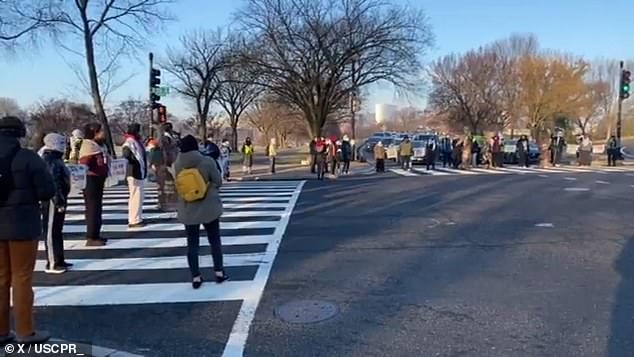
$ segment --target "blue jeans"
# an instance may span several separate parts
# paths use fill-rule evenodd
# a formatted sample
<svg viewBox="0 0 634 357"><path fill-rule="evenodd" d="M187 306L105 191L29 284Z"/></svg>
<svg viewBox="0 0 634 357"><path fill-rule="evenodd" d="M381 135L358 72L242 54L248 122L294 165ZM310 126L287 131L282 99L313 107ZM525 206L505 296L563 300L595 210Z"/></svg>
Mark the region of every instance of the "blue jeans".
<svg viewBox="0 0 634 357"><path fill-rule="evenodd" d="M185 228L187 239L188 250L187 257L189 267L192 278L200 276L199 261L200 231L200 225L186 225ZM214 271L219 272L224 271L223 262L222 248L220 236L220 219L216 219L216 220L203 225L207 233L207 237L210 245L214 267Z"/></svg>

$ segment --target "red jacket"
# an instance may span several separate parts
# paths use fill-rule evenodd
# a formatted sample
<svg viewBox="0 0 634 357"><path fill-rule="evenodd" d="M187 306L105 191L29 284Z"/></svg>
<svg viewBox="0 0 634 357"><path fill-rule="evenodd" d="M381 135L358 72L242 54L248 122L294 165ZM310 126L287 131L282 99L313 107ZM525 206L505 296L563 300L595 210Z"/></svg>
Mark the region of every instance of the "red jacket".
<svg viewBox="0 0 634 357"><path fill-rule="evenodd" d="M87 176L94 176L107 177L109 173L109 168L103 151L100 146L91 140L83 140L80 152L79 163L88 166Z"/></svg>

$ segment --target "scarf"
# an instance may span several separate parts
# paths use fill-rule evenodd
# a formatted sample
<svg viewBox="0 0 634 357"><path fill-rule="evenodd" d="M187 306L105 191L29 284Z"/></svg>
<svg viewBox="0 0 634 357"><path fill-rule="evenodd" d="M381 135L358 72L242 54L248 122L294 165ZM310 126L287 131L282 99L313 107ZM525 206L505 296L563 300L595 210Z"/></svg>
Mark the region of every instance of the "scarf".
<svg viewBox="0 0 634 357"><path fill-rule="evenodd" d="M125 140L123 146L129 148L132 153L139 164L142 178L146 176L146 169L144 153L144 149L142 145L136 137L132 135L124 134Z"/></svg>

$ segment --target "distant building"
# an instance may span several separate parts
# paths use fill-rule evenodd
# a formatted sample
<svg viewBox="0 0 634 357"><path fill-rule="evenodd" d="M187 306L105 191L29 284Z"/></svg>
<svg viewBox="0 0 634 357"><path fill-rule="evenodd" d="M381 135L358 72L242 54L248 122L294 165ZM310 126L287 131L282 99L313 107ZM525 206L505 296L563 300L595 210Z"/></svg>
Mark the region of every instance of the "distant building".
<svg viewBox="0 0 634 357"><path fill-rule="evenodd" d="M394 122L396 119L398 111L396 105L386 104L375 104L375 120L376 124L383 125Z"/></svg>

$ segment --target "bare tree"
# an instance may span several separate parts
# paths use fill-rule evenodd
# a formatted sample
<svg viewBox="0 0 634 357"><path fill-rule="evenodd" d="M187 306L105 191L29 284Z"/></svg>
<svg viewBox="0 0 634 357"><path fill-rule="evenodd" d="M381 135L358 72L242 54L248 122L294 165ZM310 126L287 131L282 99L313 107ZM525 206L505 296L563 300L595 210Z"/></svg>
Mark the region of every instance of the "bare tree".
<svg viewBox="0 0 634 357"><path fill-rule="evenodd" d="M223 55L224 41L222 30L212 31L200 30L181 37L181 48L168 50L168 60L165 66L166 70L178 81L177 92L187 100L192 103L196 110L196 117L200 140L206 140L207 128L211 105L218 95L220 88L220 71L225 67L225 59Z"/></svg>
<svg viewBox="0 0 634 357"><path fill-rule="evenodd" d="M38 32L50 26L50 9L35 1L11 0L0 0L0 45L7 49L12 48L17 42L25 37L29 36L33 39Z"/></svg>
<svg viewBox="0 0 634 357"><path fill-rule="evenodd" d="M16 100L12 98L0 97L0 118L8 115L17 116L24 119L24 111L20 107Z"/></svg>
<svg viewBox="0 0 634 357"><path fill-rule="evenodd" d="M149 112L147 103L139 99L128 98L117 105L109 116L115 143L121 143L120 137L127 129L128 125L135 123L141 124L142 128L149 128ZM146 132L145 135L150 134Z"/></svg>
<svg viewBox="0 0 634 357"><path fill-rule="evenodd" d="M249 63L245 59L251 56L246 53L254 48L248 45L240 35L229 35L225 42L225 49L222 54L226 65L219 71L219 84L217 93L215 100L224 110L228 116L230 126L232 131L231 144L234 151L238 150L238 128L239 120L244 112L258 97L262 93L263 87L257 84L256 73L249 68Z"/></svg>
<svg viewBox="0 0 634 357"><path fill-rule="evenodd" d="M603 106L606 101L606 97L610 95L610 84L606 82L598 81L586 83L584 92L577 106L575 115L576 119L575 123L581 131L583 135L587 134L601 118L605 116L604 108Z"/></svg>
<svg viewBox="0 0 634 357"><path fill-rule="evenodd" d="M430 104L437 114L443 116L475 134L479 134L483 130L492 127L498 130L502 130L506 124L502 119L504 115L503 94L503 87L506 82L507 74L503 72L509 69L509 65L506 59L490 49L481 48L461 56L453 54L446 56L432 64L430 71L432 82L432 90L430 94Z"/></svg>
<svg viewBox="0 0 634 357"><path fill-rule="evenodd" d="M246 122L248 126L258 131L261 135L263 139L262 144L267 144L269 139L275 138L280 146L285 146L292 139L307 139L309 134L306 123L302 116L301 112L294 110L283 103L276 101L274 96L269 95L256 101L245 113Z"/></svg>
<svg viewBox="0 0 634 357"><path fill-rule="evenodd" d="M238 20L258 45L254 56L249 56L249 65L258 73L259 83L302 113L313 135L319 135L328 117L338 109L348 105L350 96L364 86L381 81L390 83L398 88L413 90L419 85L422 66L420 60L432 43L432 35L426 18L422 12L411 8L392 5L382 0L246 0L247 5L238 14Z"/></svg>
<svg viewBox="0 0 634 357"><path fill-rule="evenodd" d="M77 103L64 100L49 100L39 104L31 113L29 120L29 127L32 141L31 143L33 147L38 148L44 135L51 132L57 132L66 134L75 129L83 127L86 124L96 119L96 115L87 104Z"/></svg>
<svg viewBox="0 0 634 357"><path fill-rule="evenodd" d="M80 0L70 1L48 0L34 0L30 11L17 11L22 21L40 22L52 29L58 46L85 59L88 82L97 117L106 130L108 147L114 155L111 133L104 106L102 92L104 83L99 82L103 75L116 67L122 57L133 54L142 47L144 35L151 32L170 17L164 11L163 6L174 0ZM77 41L77 45L73 42L68 42L69 38Z"/></svg>

